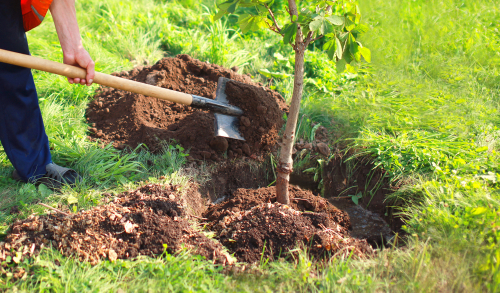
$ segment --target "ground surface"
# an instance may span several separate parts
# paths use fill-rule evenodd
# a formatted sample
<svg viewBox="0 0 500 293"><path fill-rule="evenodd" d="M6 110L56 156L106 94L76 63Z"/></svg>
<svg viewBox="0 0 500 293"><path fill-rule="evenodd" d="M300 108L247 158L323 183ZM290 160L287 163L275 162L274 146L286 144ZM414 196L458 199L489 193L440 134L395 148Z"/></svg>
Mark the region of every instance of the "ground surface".
<svg viewBox="0 0 500 293"><path fill-rule="evenodd" d="M81 261L87 261L94 265L105 258L110 260L134 258L140 255L155 257L165 251L174 254L186 248L196 255L200 255L218 264L227 265L235 263L232 257L224 250L223 245L242 262L255 263L262 259L274 260L280 257L289 257L292 250L303 245L308 246L308 252L317 259L353 255L357 257L365 257L373 254L373 249L366 241L351 237L349 232L350 222L346 213L337 209L325 200L297 187L290 187L293 205L287 206L275 203L275 188L245 189L238 189L231 199L217 205L212 205L204 215L207 219L191 216L181 201L182 195L177 192L178 186L149 184L135 190L130 190L110 199L111 203L73 214L57 211L45 216L32 216L25 220L16 222L12 226L9 234L0 245L0 260L6 265L36 255L43 246L51 246L56 248L66 256L75 256ZM210 239L194 229L187 219L200 219L214 232L218 241Z"/></svg>
<svg viewBox="0 0 500 293"><path fill-rule="evenodd" d="M275 147L278 137L278 132L283 124L283 115L282 110L287 108L284 100L278 93L253 82L247 75L238 74L232 70L197 60L187 55L180 55L175 58L164 58L152 66L138 67L130 71L124 71L115 75L124 78L212 99L215 98L218 78L222 76L233 80L227 83L226 93L229 101L243 110L245 114L240 117L240 130L246 141L233 140L214 136L214 115L208 111L111 88L101 88L87 110L87 120L91 125L90 136L105 143L111 143L120 150L127 146L134 148L143 142L151 152L156 152L162 149L162 141L175 142L190 150L190 158L198 160L210 160L221 161L226 155L229 159L241 157L259 156Z"/></svg>

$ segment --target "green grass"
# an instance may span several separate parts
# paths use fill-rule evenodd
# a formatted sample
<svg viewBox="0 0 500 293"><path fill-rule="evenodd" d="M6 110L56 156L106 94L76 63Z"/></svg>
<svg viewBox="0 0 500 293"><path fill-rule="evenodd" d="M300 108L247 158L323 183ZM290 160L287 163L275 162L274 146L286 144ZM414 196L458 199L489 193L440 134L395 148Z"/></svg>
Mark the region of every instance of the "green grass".
<svg viewBox="0 0 500 293"><path fill-rule="evenodd" d="M499 176L500 26L500 10L494 1L361 0L360 6L364 19L372 28L361 41L372 50L373 64L358 66L356 72L337 74L334 66L319 49L321 41L311 46L312 51L306 54L305 87L297 136L309 142L313 137L313 123L320 123L332 132L331 146L348 146L357 156L370 158L377 168L385 169L392 182L404 182L403 187L389 197L402 203L409 235L405 248L381 250L377 256L368 260L332 260L329 264L315 265L301 253L295 263L275 262L254 267L248 273L222 274L220 269L203 260L185 254L154 259L148 258L132 261L103 262L93 267L47 249L38 257L20 266L34 274L13 283L9 278L0 280L0 288L21 291L102 291L115 292L119 289L129 292L158 291L226 291L399 292L494 292L500 290L500 223ZM105 1L77 1L77 12L84 43L96 62L97 70L107 73L130 69L136 65L152 64L164 56L173 56L181 53L228 67L235 66L290 98L293 82L291 77L265 79L257 70L291 74L293 69L293 54L273 33L261 32L242 35L232 16L213 23L209 16L215 12L212 1L109 0ZM85 108L97 86L89 87L70 85L61 77L41 72L34 72L41 107L55 162L73 167L85 176L85 181L74 189L64 189L61 195L29 184L19 184L10 179L12 168L4 152L0 152L0 222L2 232L16 219L46 210L35 203L41 200L49 205L69 207L72 211L100 204L103 192L116 193L136 187L145 182L172 182L186 186L189 178L181 176L186 152L179 147L165 145L163 152L153 155L143 148L124 152L86 140ZM56 61L63 60L53 24L49 15L42 25L28 34L32 54ZM20 208L20 215L9 215L12 205ZM275 1L276 8L284 5L282 1Z"/></svg>

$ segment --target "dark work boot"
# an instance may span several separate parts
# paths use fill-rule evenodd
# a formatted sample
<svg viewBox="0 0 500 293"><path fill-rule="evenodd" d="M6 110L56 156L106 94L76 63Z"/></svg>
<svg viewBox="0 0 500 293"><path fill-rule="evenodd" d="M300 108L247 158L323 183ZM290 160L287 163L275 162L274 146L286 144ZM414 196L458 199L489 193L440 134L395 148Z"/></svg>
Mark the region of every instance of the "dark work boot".
<svg viewBox="0 0 500 293"><path fill-rule="evenodd" d="M68 185L74 187L76 183L82 180L81 176L75 171L71 169L59 166L53 163L51 163L46 166L46 172L44 176L39 179L35 182L36 185L43 184L55 191L60 189L64 185ZM16 170L14 170L12 176L14 180L19 181L23 181L19 175Z"/></svg>

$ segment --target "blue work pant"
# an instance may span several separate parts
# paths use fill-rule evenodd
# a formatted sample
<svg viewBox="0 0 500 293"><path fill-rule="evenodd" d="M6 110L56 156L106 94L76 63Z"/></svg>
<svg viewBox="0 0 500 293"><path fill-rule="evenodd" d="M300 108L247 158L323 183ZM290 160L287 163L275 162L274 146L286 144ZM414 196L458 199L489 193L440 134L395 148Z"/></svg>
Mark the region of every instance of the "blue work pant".
<svg viewBox="0 0 500 293"><path fill-rule="evenodd" d="M51 157L48 138L45 131L33 77L30 69L20 67L0 62L0 141L10 161L22 179L26 181L34 181L46 173L45 166L51 162ZM21 7L19 0L2 0L0 4L0 48L25 54L29 54L29 49L23 26Z"/></svg>

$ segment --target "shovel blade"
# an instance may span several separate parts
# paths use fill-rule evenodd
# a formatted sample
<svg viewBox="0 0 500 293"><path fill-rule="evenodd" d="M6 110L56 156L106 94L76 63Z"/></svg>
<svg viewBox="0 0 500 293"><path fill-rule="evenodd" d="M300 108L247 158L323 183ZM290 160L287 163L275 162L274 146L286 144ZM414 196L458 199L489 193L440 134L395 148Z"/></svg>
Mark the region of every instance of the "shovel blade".
<svg viewBox="0 0 500 293"><path fill-rule="evenodd" d="M215 113L215 135L218 136L241 140L245 141L239 130L239 122L238 117L223 114L219 113ZM228 104L228 102L225 91L226 89L226 84L229 79L223 77L219 77L217 87L215 100L224 103Z"/></svg>
<svg viewBox="0 0 500 293"><path fill-rule="evenodd" d="M217 113L215 113L215 135L218 136L230 138L245 141L245 140L239 131L239 122L238 117Z"/></svg>

